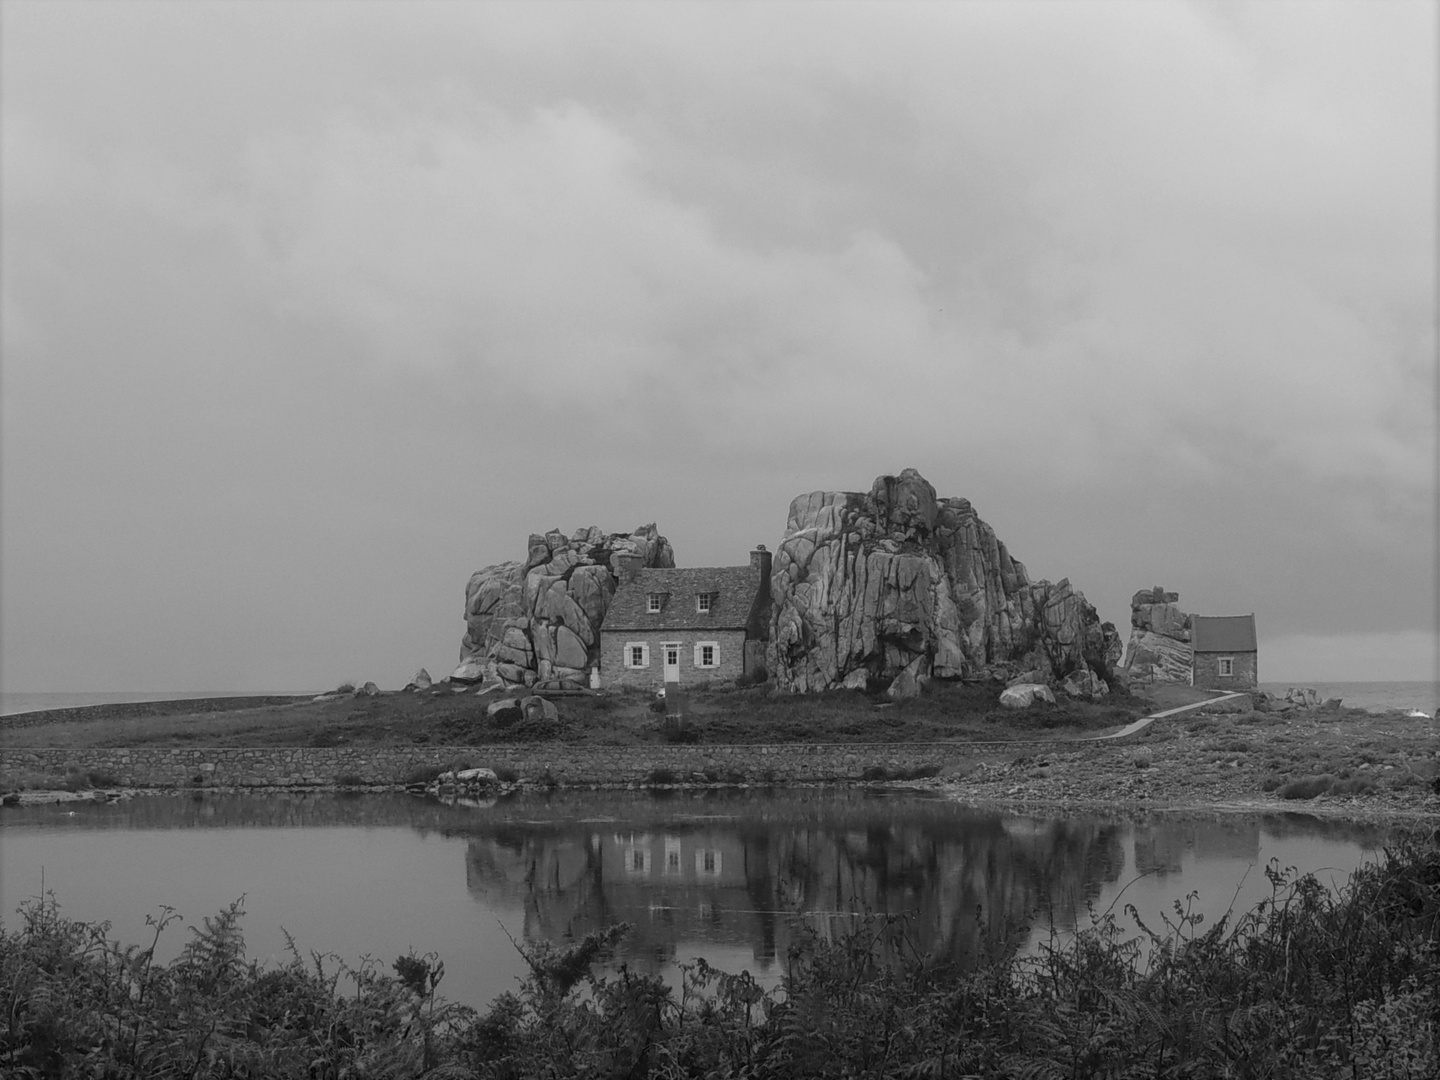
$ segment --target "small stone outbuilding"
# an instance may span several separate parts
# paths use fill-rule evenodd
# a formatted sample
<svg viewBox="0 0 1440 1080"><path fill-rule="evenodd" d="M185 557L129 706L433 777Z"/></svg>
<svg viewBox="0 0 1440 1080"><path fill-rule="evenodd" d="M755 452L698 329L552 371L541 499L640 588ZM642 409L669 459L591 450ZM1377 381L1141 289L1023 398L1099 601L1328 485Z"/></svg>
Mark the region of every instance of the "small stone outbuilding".
<svg viewBox="0 0 1440 1080"><path fill-rule="evenodd" d="M634 687L659 689L667 684L691 687L724 682L762 681L766 678L765 647L769 631L771 554L761 544L751 554L749 566L697 568L648 568L623 560L619 567L620 583L610 603L600 633L600 685L607 687Z"/></svg>
<svg viewBox="0 0 1440 1080"><path fill-rule="evenodd" d="M1191 646L1193 650L1191 668L1191 685L1207 689L1237 690L1254 688L1258 682L1258 650L1254 614L1220 617L1191 615L1190 620Z"/></svg>

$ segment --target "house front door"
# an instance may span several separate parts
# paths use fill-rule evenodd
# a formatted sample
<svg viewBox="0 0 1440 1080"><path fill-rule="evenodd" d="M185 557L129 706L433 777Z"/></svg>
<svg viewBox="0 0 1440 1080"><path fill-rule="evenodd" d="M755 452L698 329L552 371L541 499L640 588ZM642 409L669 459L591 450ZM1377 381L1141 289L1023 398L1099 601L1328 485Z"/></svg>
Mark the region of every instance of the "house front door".
<svg viewBox="0 0 1440 1080"><path fill-rule="evenodd" d="M680 679L679 661L680 653L680 643L666 643L661 646L663 652L664 668L664 682L669 683L678 683Z"/></svg>

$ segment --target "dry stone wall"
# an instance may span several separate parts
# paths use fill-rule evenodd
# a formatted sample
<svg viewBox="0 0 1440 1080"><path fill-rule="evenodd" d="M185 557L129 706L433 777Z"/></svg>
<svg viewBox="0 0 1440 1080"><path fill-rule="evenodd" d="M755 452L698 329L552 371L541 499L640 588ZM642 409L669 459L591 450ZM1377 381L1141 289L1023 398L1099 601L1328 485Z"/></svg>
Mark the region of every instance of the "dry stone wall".
<svg viewBox="0 0 1440 1080"><path fill-rule="evenodd" d="M560 784L621 784L645 782L662 769L681 779L708 772L721 779L786 782L861 780L866 769L878 767L894 770L946 765L998 747L1014 750L1015 744L975 744L917 743L900 745L870 744L585 747L548 744L479 747L185 748L80 749L68 748L7 748L0 774L0 788L9 788L20 775L62 775L69 771L94 772L127 787L235 787L259 789L335 785L342 777L368 784L397 784L418 768L469 765L512 769L523 781L538 781L547 774Z"/></svg>

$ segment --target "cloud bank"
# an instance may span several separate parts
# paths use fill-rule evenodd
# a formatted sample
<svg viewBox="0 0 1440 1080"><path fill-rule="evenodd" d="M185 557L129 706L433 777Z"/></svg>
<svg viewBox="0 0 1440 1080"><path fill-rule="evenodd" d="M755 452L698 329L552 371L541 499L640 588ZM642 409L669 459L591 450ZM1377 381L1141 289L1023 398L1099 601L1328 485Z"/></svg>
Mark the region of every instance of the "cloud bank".
<svg viewBox="0 0 1440 1080"><path fill-rule="evenodd" d="M866 487L875 474L915 465L945 494L966 494L1037 576L1069 577L1118 623L1132 591L1161 582L1195 611L1256 611L1263 636L1432 634L1435 615L1435 12L1429 4L785 5L68 5L6 5L3 84L4 674L20 688L310 685L370 671L401 682L421 661L442 668L458 640L460 590L470 568L517 555L529 530L658 520L684 564L726 563L781 532L787 500L806 489Z"/></svg>

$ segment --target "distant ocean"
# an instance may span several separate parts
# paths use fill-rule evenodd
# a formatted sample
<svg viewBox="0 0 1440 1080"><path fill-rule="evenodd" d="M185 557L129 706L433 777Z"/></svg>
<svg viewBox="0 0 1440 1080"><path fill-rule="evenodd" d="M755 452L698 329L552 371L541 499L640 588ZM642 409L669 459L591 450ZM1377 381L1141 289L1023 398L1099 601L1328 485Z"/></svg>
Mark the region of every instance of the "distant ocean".
<svg viewBox="0 0 1440 1080"><path fill-rule="evenodd" d="M1360 708L1375 712L1418 709L1433 715L1440 704L1440 683L1432 681L1356 682L1260 682L1260 689L1283 695L1289 687L1312 687L1322 699L1340 698L1345 707Z"/></svg>
<svg viewBox="0 0 1440 1080"><path fill-rule="evenodd" d="M1315 689L1322 699L1340 697L1345 706L1375 711L1419 709L1433 715L1440 706L1440 683L1431 681L1357 682L1262 682L1259 688L1282 694L1290 687L1309 687ZM265 692L209 691L163 692L16 693L0 692L0 715L92 705L168 700L289 694L304 694L308 691L269 691Z"/></svg>
<svg viewBox="0 0 1440 1080"><path fill-rule="evenodd" d="M154 691L150 692L72 692L22 693L0 692L0 715L10 715L27 712L111 704L173 700L254 696L258 697L308 693L304 691Z"/></svg>

